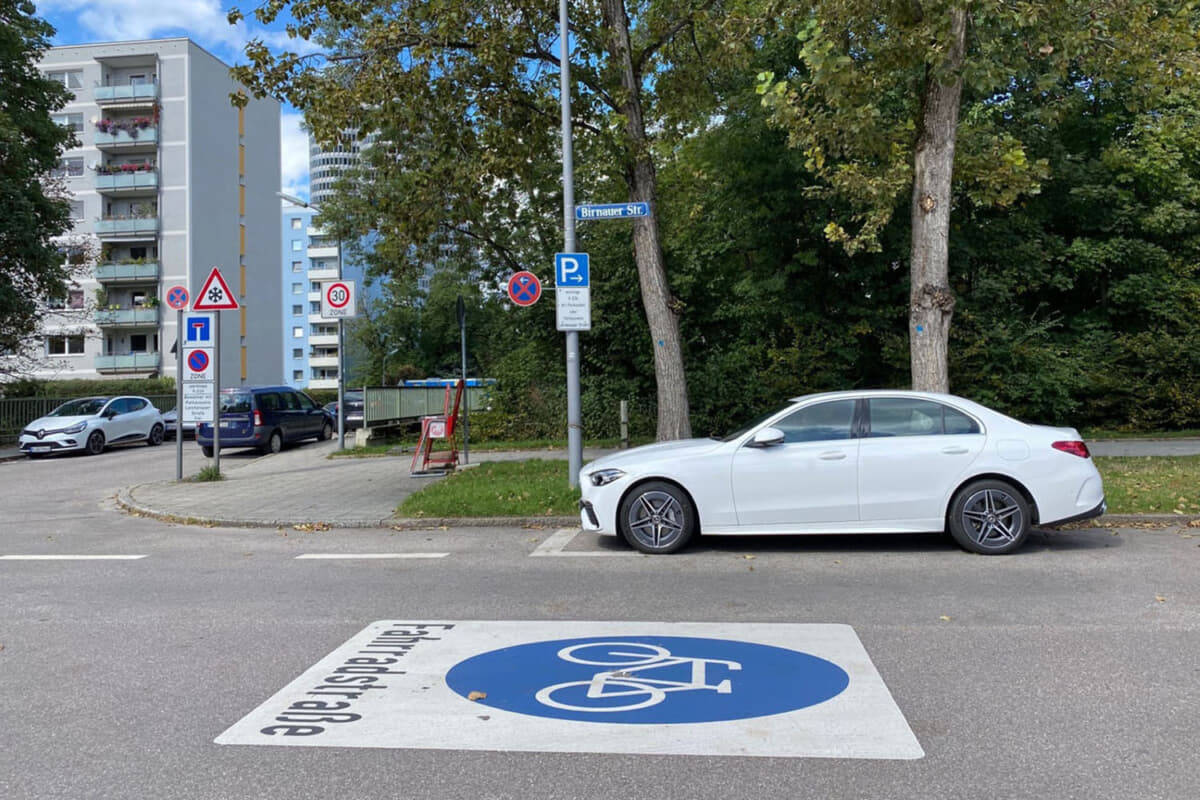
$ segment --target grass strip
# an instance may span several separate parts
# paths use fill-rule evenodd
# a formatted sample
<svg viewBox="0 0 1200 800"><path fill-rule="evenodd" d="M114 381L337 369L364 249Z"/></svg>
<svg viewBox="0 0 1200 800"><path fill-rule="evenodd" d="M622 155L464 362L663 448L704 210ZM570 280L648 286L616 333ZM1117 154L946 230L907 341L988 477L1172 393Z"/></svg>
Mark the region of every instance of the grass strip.
<svg viewBox="0 0 1200 800"><path fill-rule="evenodd" d="M579 490L568 486L568 462L564 460L532 460L486 462L476 467L460 470L408 497L397 509L398 516L413 518L430 517L524 517L574 515L578 513Z"/></svg>
<svg viewBox="0 0 1200 800"><path fill-rule="evenodd" d="M1200 516L1200 456L1176 456L1172 457L1098 457L1093 458L1103 478L1109 514L1178 514L1182 516Z"/></svg>

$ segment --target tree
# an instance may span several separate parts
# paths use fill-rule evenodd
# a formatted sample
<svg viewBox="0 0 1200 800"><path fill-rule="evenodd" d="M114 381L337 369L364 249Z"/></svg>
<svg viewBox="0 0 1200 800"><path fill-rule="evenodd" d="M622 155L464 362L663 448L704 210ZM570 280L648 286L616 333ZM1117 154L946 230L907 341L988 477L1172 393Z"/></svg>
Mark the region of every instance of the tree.
<svg viewBox="0 0 1200 800"><path fill-rule="evenodd" d="M1032 97L1023 110L1049 126L1057 123L1068 99L1080 94L1103 95L1114 87L1137 87L1125 97L1140 108L1153 108L1171 91L1193 92L1197 74L1197 4L1136 0L1063 0L1053 3L1018 0L987 4L958 0L922 0L885 4L867 0L819 0L790 20L763 14L766 24L798 25L803 68L779 81L773 73L760 74L760 91L828 188L851 201L857 210L845 224L831 221L826 234L852 252L877 247L876 236L897 209L899 196L909 191L911 222L909 331L913 388L942 391L948 389L947 344L955 305L948 260L954 183L962 184L975 202L1004 206L1039 189L1047 163L1028 159L1023 142L1006 125L1015 106Z"/></svg>
<svg viewBox="0 0 1200 800"><path fill-rule="evenodd" d="M271 0L253 13L266 23L288 8L296 21L288 27L293 36L317 39L330 49L326 60L272 53L258 40L246 46L250 64L234 69L236 77L255 92L282 97L304 111L317 137L328 141L349 127L378 134L370 159L373 183L328 212L341 213L349 226L380 231L377 262L393 272L436 246L467 242L480 251L483 268L511 271L547 264L560 241L561 188L558 184L558 21L556 4L536 1L473 5L450 0L404 0L386 3L338 0ZM579 186L611 201L624 198L657 206L656 158L663 143L702 126L712 110L712 96L703 82L707 69L733 51L719 40L714 0L682 4L660 0L603 0L571 8L573 101ZM684 311L671 288L656 215L633 222L632 240L657 387L659 439L690 436L689 407L679 323ZM243 17L235 8L230 21Z"/></svg>
<svg viewBox="0 0 1200 800"><path fill-rule="evenodd" d="M45 79L36 66L54 31L46 22L34 16L34 4L25 0L0 0L0 207L4 210L0 217L0 354L19 354L28 336L37 329L41 299L65 297L64 281L68 275L67 261L54 239L71 229L69 204L52 181L42 182L58 164L64 149L74 143L73 133L53 121L51 113L64 107L71 95L63 84Z"/></svg>

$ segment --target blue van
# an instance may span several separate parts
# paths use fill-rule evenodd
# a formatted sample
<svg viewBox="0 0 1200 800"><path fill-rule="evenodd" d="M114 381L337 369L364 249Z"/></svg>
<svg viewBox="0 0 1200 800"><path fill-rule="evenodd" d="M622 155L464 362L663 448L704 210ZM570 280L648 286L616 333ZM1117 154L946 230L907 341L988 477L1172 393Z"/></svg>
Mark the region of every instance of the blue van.
<svg viewBox="0 0 1200 800"><path fill-rule="evenodd" d="M288 386L222 388L219 398L220 418L220 445L222 449L256 447L265 452L278 453L286 444L307 439L328 440L333 436L334 422L332 416L317 404L306 394ZM207 421L197 424L196 439L205 457L213 457L213 425Z"/></svg>

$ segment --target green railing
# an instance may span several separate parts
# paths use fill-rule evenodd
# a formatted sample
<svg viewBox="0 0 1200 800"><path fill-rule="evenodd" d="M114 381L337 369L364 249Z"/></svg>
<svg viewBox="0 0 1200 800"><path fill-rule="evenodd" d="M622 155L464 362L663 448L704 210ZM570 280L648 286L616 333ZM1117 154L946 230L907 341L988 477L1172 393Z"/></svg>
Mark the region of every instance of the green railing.
<svg viewBox="0 0 1200 800"><path fill-rule="evenodd" d="M446 391L444 387L391 387L373 388L364 389L364 427L382 426L398 422L416 420L422 417L443 415L446 402ZM469 411L485 411L491 403L490 387L468 387L466 395ZM451 403L453 400L453 389L451 389Z"/></svg>
<svg viewBox="0 0 1200 800"><path fill-rule="evenodd" d="M136 309L130 308L128 309L118 309L98 310L94 312L94 320L97 325L104 326L129 326L158 325L158 308L146 308Z"/></svg>
<svg viewBox="0 0 1200 800"><path fill-rule="evenodd" d="M158 98L158 83L150 82L145 83L109 86L95 86L93 94L94 100L98 103L135 101L140 100L153 100Z"/></svg>
<svg viewBox="0 0 1200 800"><path fill-rule="evenodd" d="M152 235L157 233L159 226L159 221L156 215L149 217L107 218L96 221L95 231L97 235Z"/></svg>
<svg viewBox="0 0 1200 800"><path fill-rule="evenodd" d="M154 370L158 368L161 362L161 353L139 353L120 355L103 355L95 357L94 367L97 371L108 372Z"/></svg>
<svg viewBox="0 0 1200 800"><path fill-rule="evenodd" d="M100 282L129 281L136 280L157 280L159 273L159 265L155 262L131 264L109 263L96 265L93 271L96 280Z"/></svg>
<svg viewBox="0 0 1200 800"><path fill-rule="evenodd" d="M106 132L96 131L94 135L94 143L96 147L142 145L153 145L157 143L157 129L153 126L143 128L136 128L131 131L121 130Z"/></svg>
<svg viewBox="0 0 1200 800"><path fill-rule="evenodd" d="M155 189L158 185L158 178L157 173L149 171L132 171L128 172L107 174L96 174L95 179L95 188L99 191L107 191L145 189Z"/></svg>

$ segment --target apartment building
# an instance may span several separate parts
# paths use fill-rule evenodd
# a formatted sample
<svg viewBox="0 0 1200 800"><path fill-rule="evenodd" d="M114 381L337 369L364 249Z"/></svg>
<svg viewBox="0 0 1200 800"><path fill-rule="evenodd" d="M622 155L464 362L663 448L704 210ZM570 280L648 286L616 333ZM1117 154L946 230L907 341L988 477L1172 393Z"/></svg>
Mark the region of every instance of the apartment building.
<svg viewBox="0 0 1200 800"><path fill-rule="evenodd" d="M70 193L75 226L70 239L92 241L95 263L72 284L64 307L50 309L43 326L40 356L33 376L44 379L173 376L176 369L177 315L163 301L170 286L183 285L194 297L215 265L237 297L241 309L221 312L221 383L278 383L283 377L281 315L279 209L280 163L280 108L277 100L253 98L240 110L229 99L240 88L229 76L229 66L186 38L56 46L47 51L39 67L47 77L63 82L76 95L57 119L75 130L80 146L66 152L58 173Z"/></svg>

